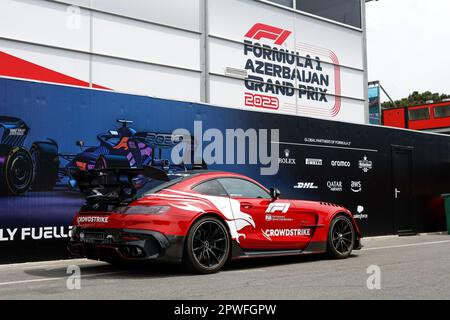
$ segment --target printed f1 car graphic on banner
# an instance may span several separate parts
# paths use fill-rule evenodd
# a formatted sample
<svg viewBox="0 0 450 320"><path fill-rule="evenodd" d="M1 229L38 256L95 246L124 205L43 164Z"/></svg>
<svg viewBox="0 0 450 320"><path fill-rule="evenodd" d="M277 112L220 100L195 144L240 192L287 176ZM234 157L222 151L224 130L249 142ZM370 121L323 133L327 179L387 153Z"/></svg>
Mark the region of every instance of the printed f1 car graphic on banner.
<svg viewBox="0 0 450 320"><path fill-rule="evenodd" d="M296 108L299 114L305 114L333 118L339 113L341 106L341 84L339 59L333 51L302 42L296 42L294 52L281 46L289 39L292 32L284 29L261 23L255 23L245 35L244 45L245 69L248 74L245 83L244 106L277 110L282 109Z"/></svg>
<svg viewBox="0 0 450 320"><path fill-rule="evenodd" d="M168 170L183 170L188 167L182 164L172 164L168 158L162 159L162 149L169 149L184 139L180 136L153 132L138 132L129 126L133 121L120 119L116 121L122 125L116 130L110 130L106 133L97 135L99 146L86 146L84 140L77 140L76 144L80 150L76 153L60 153L57 141L49 138L45 140L32 142L31 149L22 148L29 129L22 119L4 116L0 116L0 194L19 195L24 193L31 189L35 191L52 191L57 183L64 185L73 190L77 190L76 182L73 178L73 173L80 170L102 169L118 167L123 168L141 168L148 165L164 168ZM165 156L170 156L166 152Z"/></svg>

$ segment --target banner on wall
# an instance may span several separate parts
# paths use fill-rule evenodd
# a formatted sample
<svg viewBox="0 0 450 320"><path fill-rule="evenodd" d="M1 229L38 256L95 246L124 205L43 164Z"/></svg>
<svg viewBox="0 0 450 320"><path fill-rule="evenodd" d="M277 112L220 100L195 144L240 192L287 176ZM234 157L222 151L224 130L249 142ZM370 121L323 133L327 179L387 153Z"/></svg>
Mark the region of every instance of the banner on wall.
<svg viewBox="0 0 450 320"><path fill-rule="evenodd" d="M269 11L266 5L256 2L228 0L226 1L213 1L209 7L210 22L209 31L211 37L210 44L211 100L213 104L224 105L245 110L269 112L345 121L355 123L364 123L364 92L361 33L354 30L326 25L315 19L281 9L271 7ZM226 21L233 21L232 25Z"/></svg>
<svg viewBox="0 0 450 320"><path fill-rule="evenodd" d="M87 7L77 10L79 29L68 28L65 21L74 14L66 5L58 2L50 2L43 6L39 0L23 1L4 0L4 7L9 16L20 17L14 21L0 20L0 30L5 31L0 42L0 72L1 76L154 96L183 101L202 101L201 92L205 84L201 80L201 54L200 37L168 26L181 24L198 34L195 10L199 1L184 1L168 14L158 15L168 27L160 28L144 19L136 25L123 17L144 14L151 22L156 16L154 10L137 10L152 3L144 2L132 10L116 3L107 2L90 15ZM257 1L213 0L207 5L208 31L208 102L223 107L312 117L364 124L364 75L362 35L360 31L332 24ZM25 28L24 11L27 15L44 17L37 29ZM121 17L99 11L121 13ZM95 47L96 55L89 51L91 46ZM183 47L183 54L166 54L178 52ZM114 37L104 37L106 31ZM152 41L139 41L139 39L152 39ZM192 9L181 11L185 6ZM96 26L91 31L90 24Z"/></svg>
<svg viewBox="0 0 450 320"><path fill-rule="evenodd" d="M296 104L296 109L306 114L333 118L339 113L341 105L340 67L338 58L334 52L328 49L320 48L313 45L298 42L294 51L286 50L282 46L291 35L292 31L261 23L256 23L249 29L244 38L245 69L247 73L247 78L244 82L245 87L244 96L244 106L252 108L262 108L276 110L281 109L287 110Z"/></svg>
<svg viewBox="0 0 450 320"><path fill-rule="evenodd" d="M241 173L255 179L267 187L278 187L284 198L323 201L343 205L351 211L364 235L392 234L393 218L390 203L392 194L385 177L390 177L390 143L405 139L415 146L414 161L418 173L427 172L426 177L413 177L430 193L439 194L445 191L437 189L445 184L434 180L429 164L438 169L440 162L447 161L442 155L422 152L421 144L442 143L446 137L417 133L399 134L398 130L284 115L274 117L272 113L246 111L104 91L8 79L0 79L0 209L0 262L41 259L50 254L54 257L67 257L66 246L73 217L85 200L71 180L73 171L104 167L140 166L171 158L170 151L177 142L173 138L174 130L183 128L194 135L202 146L202 157L217 141L211 141L211 135L227 138L227 131L238 130L249 133L248 140L251 136L261 138L260 134L251 135L253 129L261 133L279 130L279 139L275 142L266 136L264 140L277 148L276 174L263 175L260 170L268 164L261 161L251 162L249 155L244 153L244 163L238 162L240 151L236 143L232 152L236 156L229 161L229 149L220 150L214 154L216 160L221 153L227 163L208 163L208 169ZM200 135L196 135L196 125L200 120L202 124ZM261 145L257 142L249 145Z"/></svg>

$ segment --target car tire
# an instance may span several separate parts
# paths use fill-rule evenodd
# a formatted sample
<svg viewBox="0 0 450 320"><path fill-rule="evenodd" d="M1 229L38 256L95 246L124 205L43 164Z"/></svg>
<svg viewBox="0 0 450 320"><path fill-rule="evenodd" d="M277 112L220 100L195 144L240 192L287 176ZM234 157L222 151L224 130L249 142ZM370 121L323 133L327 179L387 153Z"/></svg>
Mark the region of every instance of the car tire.
<svg viewBox="0 0 450 320"><path fill-rule="evenodd" d="M0 158L4 159L0 163L0 194L7 195L20 195L29 190L33 180L33 165L30 153L25 149L21 147L17 147L6 145L0 145Z"/></svg>
<svg viewBox="0 0 450 320"><path fill-rule="evenodd" d="M230 251L230 239L228 231L224 224L217 218L211 216L207 216L201 218L194 222L190 229L186 238L183 261L186 268L190 271L199 274L207 274L219 271L224 265L228 259Z"/></svg>
<svg viewBox="0 0 450 320"><path fill-rule="evenodd" d="M45 142L34 142L30 148L30 152L33 160L34 174L33 182L32 187L33 191L52 191L58 179L58 172L60 163L58 153L58 146L52 142Z"/></svg>
<svg viewBox="0 0 450 320"><path fill-rule="evenodd" d="M336 215L331 222L329 227L327 243L327 253L329 257L336 259L340 259L347 258L351 254L353 249L355 245L355 230L353 225L350 219L344 215Z"/></svg>

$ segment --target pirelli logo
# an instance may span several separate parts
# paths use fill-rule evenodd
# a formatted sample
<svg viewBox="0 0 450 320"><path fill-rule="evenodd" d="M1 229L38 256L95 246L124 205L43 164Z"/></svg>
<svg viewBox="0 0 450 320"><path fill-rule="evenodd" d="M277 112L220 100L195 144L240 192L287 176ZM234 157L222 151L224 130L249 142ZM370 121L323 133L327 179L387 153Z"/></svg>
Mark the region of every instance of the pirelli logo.
<svg viewBox="0 0 450 320"><path fill-rule="evenodd" d="M318 166L322 166L322 161L323 163L322 159L316 159L310 158L306 158L305 160L305 164L307 165Z"/></svg>

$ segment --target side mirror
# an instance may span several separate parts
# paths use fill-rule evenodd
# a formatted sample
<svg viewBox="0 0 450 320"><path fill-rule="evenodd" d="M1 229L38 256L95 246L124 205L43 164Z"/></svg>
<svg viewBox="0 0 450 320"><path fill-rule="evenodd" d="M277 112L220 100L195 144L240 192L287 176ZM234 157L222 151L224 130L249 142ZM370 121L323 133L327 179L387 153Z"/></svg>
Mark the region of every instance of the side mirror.
<svg viewBox="0 0 450 320"><path fill-rule="evenodd" d="M76 143L76 145L80 147L81 150L84 146L84 141L82 140L77 140Z"/></svg>
<svg viewBox="0 0 450 320"><path fill-rule="evenodd" d="M275 200L279 198L281 194L280 190L276 188L270 188L270 194L273 200Z"/></svg>

